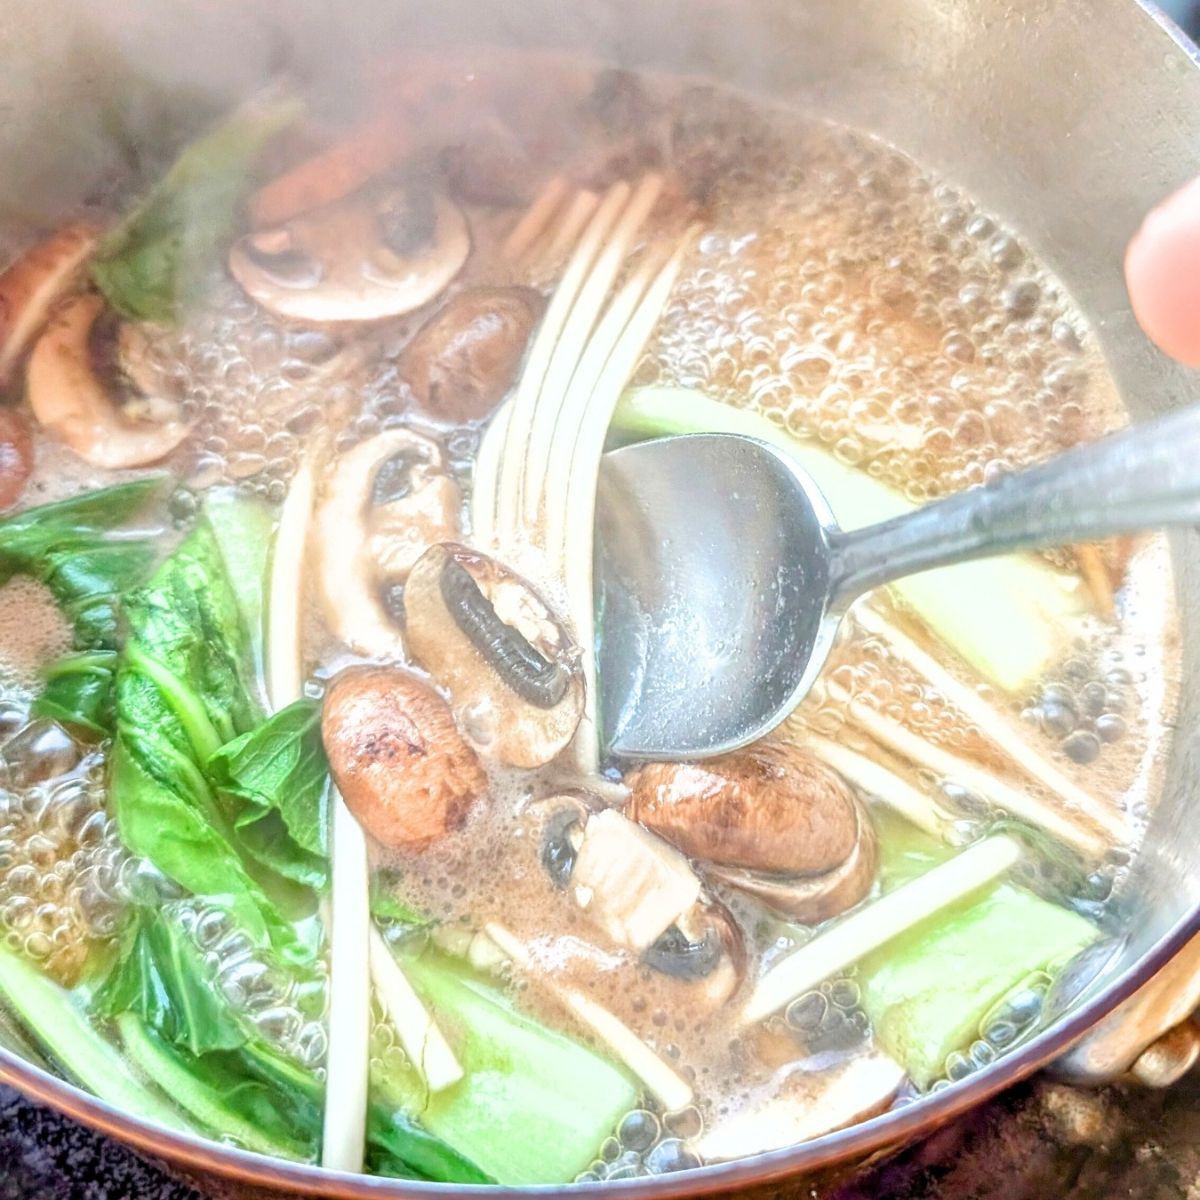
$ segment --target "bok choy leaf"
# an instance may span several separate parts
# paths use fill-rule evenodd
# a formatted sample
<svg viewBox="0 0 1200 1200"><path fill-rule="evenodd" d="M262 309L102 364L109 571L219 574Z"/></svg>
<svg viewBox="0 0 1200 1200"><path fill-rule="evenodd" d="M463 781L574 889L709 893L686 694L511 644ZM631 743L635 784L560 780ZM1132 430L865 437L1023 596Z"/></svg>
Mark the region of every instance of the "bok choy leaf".
<svg viewBox="0 0 1200 1200"><path fill-rule="evenodd" d="M227 742L250 730L261 717L246 680L246 631L213 534L204 517L145 585L126 596L124 607L128 633L119 658L116 687L117 732L111 758L111 798L122 839L130 851L150 859L169 878L196 895L226 897L240 926L256 943L267 943L289 961L306 962L312 954L238 854L236 839L204 770L209 759Z"/></svg>
<svg viewBox="0 0 1200 1200"><path fill-rule="evenodd" d="M329 832L325 795L330 775L320 733L320 705L303 699L276 713L260 725L223 746L208 760L208 773L227 808L240 846L250 857L284 877L318 890L324 890L328 881Z"/></svg>
<svg viewBox="0 0 1200 1200"><path fill-rule="evenodd" d="M123 593L143 582L153 566L156 554L152 535L127 531L128 524L143 513L164 490L162 479L148 478L36 507L0 519L0 584L17 575L27 575L45 584L74 628L76 647L114 649L117 639L117 606Z"/></svg>
<svg viewBox="0 0 1200 1200"><path fill-rule="evenodd" d="M114 309L131 320L173 322L198 291L206 275L228 242L237 204L252 182L251 166L268 141L299 118L303 106L297 99L275 99L253 101L234 112L207 134L190 143L151 192L103 241L92 264L92 278Z"/></svg>

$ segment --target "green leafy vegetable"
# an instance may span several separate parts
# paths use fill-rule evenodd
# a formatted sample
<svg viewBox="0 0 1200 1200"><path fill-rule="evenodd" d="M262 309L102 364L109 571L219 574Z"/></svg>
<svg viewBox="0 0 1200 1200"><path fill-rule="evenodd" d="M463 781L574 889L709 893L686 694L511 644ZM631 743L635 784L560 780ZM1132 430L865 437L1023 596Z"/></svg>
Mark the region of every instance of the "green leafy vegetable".
<svg viewBox="0 0 1200 1200"><path fill-rule="evenodd" d="M221 993L214 986L200 950L171 907L159 911L141 910L134 918L122 954L95 997L96 1009L109 1017L132 1012L160 1038L197 1056L211 1051L236 1049L248 1042L247 1032Z"/></svg>
<svg viewBox="0 0 1200 1200"><path fill-rule="evenodd" d="M259 500L241 495L234 489L226 488L207 492L204 502L204 510L215 536L249 636L253 678L260 678L263 674L265 626L265 601L276 518L270 507Z"/></svg>
<svg viewBox="0 0 1200 1200"><path fill-rule="evenodd" d="M247 1149L271 1156L304 1160L311 1158L316 1150L314 1140L296 1135L313 1129L311 1116L314 1106L310 1097L280 1088L277 1080L265 1081L249 1074L250 1059L242 1053L224 1054L217 1052L206 1055L202 1063L192 1061L172 1048L131 1012L117 1017L117 1024L126 1052L137 1067L173 1097L194 1118L218 1135L232 1139Z"/></svg>
<svg viewBox="0 0 1200 1200"><path fill-rule="evenodd" d="M0 584L17 575L28 575L46 584L74 628L76 647L114 649L117 638L117 605L122 594L143 582L157 557L152 533L132 534L123 528L147 509L163 490L163 480L152 478L124 484L23 511L0 520Z"/></svg>
<svg viewBox="0 0 1200 1200"><path fill-rule="evenodd" d="M168 1128L192 1133L192 1127L162 1095L131 1072L127 1061L97 1030L69 993L44 975L27 960L0 941L0 990L7 1005L19 1016L48 1055L71 1078L117 1108Z"/></svg>
<svg viewBox="0 0 1200 1200"><path fill-rule="evenodd" d="M276 713L261 724L221 748L208 760L208 773L220 796L237 803L226 805L241 848L255 860L286 878L319 890L327 885L329 842L325 796L328 780L328 767L320 732L320 705L303 699Z"/></svg>
<svg viewBox="0 0 1200 1200"><path fill-rule="evenodd" d="M233 833L203 769L208 760L226 743L252 728L260 716L245 679L246 632L211 529L203 516L188 537L144 586L126 596L127 639L120 656L117 678L117 730L111 761L111 796L122 839L132 852L149 858L160 870L195 895L225 897L241 928L258 944L265 942L291 961L306 962L312 954L240 857Z"/></svg>
<svg viewBox="0 0 1200 1200"><path fill-rule="evenodd" d="M115 717L113 689L116 671L117 653L111 650L97 650L68 656L53 663L44 671L45 687L32 706L33 715L54 719L63 724L83 729L98 737L105 737L111 731Z"/></svg>
<svg viewBox="0 0 1200 1200"><path fill-rule="evenodd" d="M411 1070L393 1071L372 1081L394 1106L416 1114L424 1126L506 1185L521 1186L570 1182L593 1159L598 1147L637 1100L637 1089L624 1072L591 1050L519 1013L500 992L438 954L429 953L404 962L405 974L435 1011L466 1073L461 1082L430 1095Z"/></svg>
<svg viewBox="0 0 1200 1200"><path fill-rule="evenodd" d="M212 131L189 144L150 194L104 239L92 264L92 277L111 305L125 317L136 320L174 322L185 304L192 300L228 241L237 205L251 181L250 168L266 143L298 118L303 108L298 100L271 99L252 102L235 111Z"/></svg>
<svg viewBox="0 0 1200 1200"><path fill-rule="evenodd" d="M191 1116L214 1133L264 1153L311 1161L317 1154L322 1126L323 1086L314 1073L280 1054L230 1005L173 904L158 910L140 909L120 958L94 999L98 1011L115 1019L128 1053L141 1070L159 1082ZM368 1115L369 1161L375 1170L400 1177L464 1183L488 1182L488 1177L461 1154L377 1098ZM311 985L316 973L291 968L292 979Z"/></svg>
<svg viewBox="0 0 1200 1200"><path fill-rule="evenodd" d="M878 1043L902 1065L919 1087L926 1087L944 1074L947 1057L954 1051L966 1051L982 1034L988 1012L1020 983L1066 960L1096 939L1098 930L1085 919L1020 888L1003 883L952 912L939 914L862 962L858 976L864 1009L870 1018Z"/></svg>
<svg viewBox="0 0 1200 1200"><path fill-rule="evenodd" d="M986 679L1011 694L1024 695L1067 649L1087 608L1082 582L1027 554L963 563L909 577L889 586L896 597L920 616L930 629ZM669 434L725 432L760 438L786 451L815 479L843 527L853 529L902 514L914 507L905 497L865 472L843 464L821 447L800 441L759 414L684 388L639 388L625 393L614 415L611 433L626 441Z"/></svg>

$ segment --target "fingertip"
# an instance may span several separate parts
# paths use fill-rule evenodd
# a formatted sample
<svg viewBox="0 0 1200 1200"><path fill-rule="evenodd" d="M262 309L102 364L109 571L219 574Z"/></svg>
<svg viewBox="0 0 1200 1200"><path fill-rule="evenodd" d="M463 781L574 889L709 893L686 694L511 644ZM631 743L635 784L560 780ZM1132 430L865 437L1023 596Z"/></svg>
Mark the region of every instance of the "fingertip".
<svg viewBox="0 0 1200 1200"><path fill-rule="evenodd" d="M1142 329L1164 352L1189 366L1200 366L1200 178L1168 197L1148 215L1126 249L1125 274L1131 306Z"/></svg>

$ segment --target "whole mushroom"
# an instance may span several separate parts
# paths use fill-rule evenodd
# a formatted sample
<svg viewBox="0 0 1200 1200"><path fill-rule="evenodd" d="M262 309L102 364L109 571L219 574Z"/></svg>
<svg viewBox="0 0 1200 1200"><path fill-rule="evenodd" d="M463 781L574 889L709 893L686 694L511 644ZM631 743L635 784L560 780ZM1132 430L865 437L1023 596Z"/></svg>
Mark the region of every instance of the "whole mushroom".
<svg viewBox="0 0 1200 1200"><path fill-rule="evenodd" d="M471 289L458 294L414 338L404 353L401 370L419 405L436 419L457 423L481 420L489 415L512 386L530 336L543 307L542 294L529 287L492 287Z"/></svg>
<svg viewBox="0 0 1200 1200"><path fill-rule="evenodd" d="M448 690L463 733L481 750L508 765L531 768L546 764L568 745L583 715L584 685L577 645L540 595L521 577L498 562L460 545L450 543L429 548L413 568L404 589L407 641L414 659Z"/></svg>
<svg viewBox="0 0 1200 1200"><path fill-rule="evenodd" d="M388 430L340 454L328 475L314 525L322 607L327 624L340 639L360 653L380 658L401 659L405 656L403 629L403 585L411 568L428 546L457 535L462 500L459 489L447 472L444 453L436 442L409 429Z"/></svg>
<svg viewBox="0 0 1200 1200"><path fill-rule="evenodd" d="M646 764L625 778L631 792L626 815L660 835L702 866L707 875L754 895L785 914L812 923L830 918L861 900L871 887L877 868L877 843L865 811L847 784L828 767L796 749L770 746L759 746L702 762Z"/></svg>
<svg viewBox="0 0 1200 1200"><path fill-rule="evenodd" d="M406 671L389 667L355 667L342 672L332 681L323 704L322 735L333 779L351 812L370 835L390 848L417 852L462 825L473 805L485 794L488 782L475 753L461 738L446 703L430 686Z"/></svg>
<svg viewBox="0 0 1200 1200"><path fill-rule="evenodd" d="M333 204L296 216L284 224L246 234L231 248L229 271L246 292L265 309L281 317L315 323L380 320L416 310L440 294L461 269L470 251L470 235L464 213L450 200L419 180L410 183L369 186Z"/></svg>

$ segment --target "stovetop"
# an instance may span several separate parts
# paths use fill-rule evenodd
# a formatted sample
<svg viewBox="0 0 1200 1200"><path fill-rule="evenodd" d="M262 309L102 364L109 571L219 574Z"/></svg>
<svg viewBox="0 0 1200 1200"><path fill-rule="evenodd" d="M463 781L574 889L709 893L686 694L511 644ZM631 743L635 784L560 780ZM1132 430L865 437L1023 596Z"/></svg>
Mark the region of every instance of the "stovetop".
<svg viewBox="0 0 1200 1200"><path fill-rule="evenodd" d="M1083 1092L1041 1080L1018 1087L833 1193L818 1195L801 1183L795 1190L795 1200L1118 1200L1200 1200L1200 1072L1164 1092L1112 1088L1096 1092ZM0 1200L207 1200L202 1194L176 1181L130 1151L7 1089L0 1090Z"/></svg>

